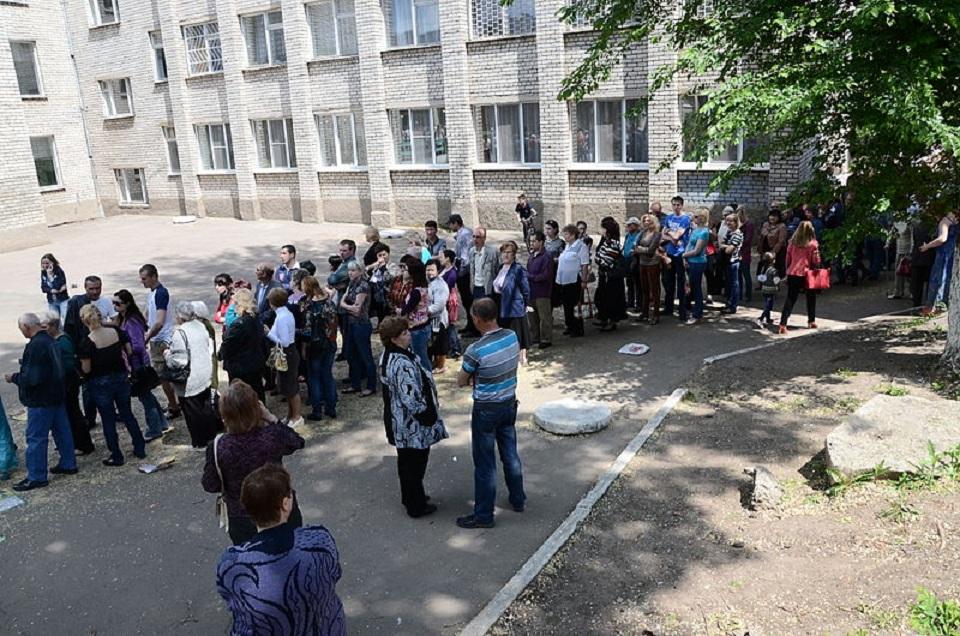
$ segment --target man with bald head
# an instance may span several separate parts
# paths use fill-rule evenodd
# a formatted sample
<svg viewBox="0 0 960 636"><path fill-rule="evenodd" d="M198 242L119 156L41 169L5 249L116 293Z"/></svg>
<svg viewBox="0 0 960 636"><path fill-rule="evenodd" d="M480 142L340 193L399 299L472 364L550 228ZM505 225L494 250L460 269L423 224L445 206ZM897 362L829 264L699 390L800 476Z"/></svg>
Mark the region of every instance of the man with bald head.
<svg viewBox="0 0 960 636"><path fill-rule="evenodd" d="M500 266L498 249L486 244L486 229L480 225L473 229L473 243L469 252L469 277L473 301L491 296L493 292L493 282L497 275ZM469 337L479 337L480 334L473 322L472 315L468 313L468 323L466 329L461 333Z"/></svg>
<svg viewBox="0 0 960 636"><path fill-rule="evenodd" d="M20 372L4 374L5 381L17 385L21 402L27 409L27 421L25 433L27 447L25 453L27 477L13 486L13 490L20 492L48 486L47 450L49 435L53 435L60 458L59 464L48 471L55 474L77 474L77 468L74 445L65 406L65 373L59 348L53 338L42 328L40 318L34 313L25 313L18 319L18 327L28 342L21 357Z"/></svg>

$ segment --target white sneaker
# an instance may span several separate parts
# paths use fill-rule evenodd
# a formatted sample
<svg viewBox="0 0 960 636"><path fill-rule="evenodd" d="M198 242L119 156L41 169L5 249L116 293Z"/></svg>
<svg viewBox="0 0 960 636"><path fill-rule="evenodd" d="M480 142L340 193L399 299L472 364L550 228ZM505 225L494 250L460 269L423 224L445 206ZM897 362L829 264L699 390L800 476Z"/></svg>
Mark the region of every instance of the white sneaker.
<svg viewBox="0 0 960 636"><path fill-rule="evenodd" d="M688 325L694 325L699 324L700 320L695 318L691 318L687 320L685 324Z"/></svg>
<svg viewBox="0 0 960 636"><path fill-rule="evenodd" d="M292 428L297 428L303 425L304 423L304 419L305 418L301 417L296 420L290 421L289 419L286 424Z"/></svg>

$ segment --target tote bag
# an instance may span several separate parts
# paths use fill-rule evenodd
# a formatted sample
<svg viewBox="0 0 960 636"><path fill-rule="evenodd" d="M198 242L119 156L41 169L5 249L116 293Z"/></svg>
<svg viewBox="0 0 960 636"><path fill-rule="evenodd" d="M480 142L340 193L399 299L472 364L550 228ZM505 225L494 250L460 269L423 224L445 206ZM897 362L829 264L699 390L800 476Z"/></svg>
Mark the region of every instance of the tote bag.
<svg viewBox="0 0 960 636"><path fill-rule="evenodd" d="M806 272L806 282L808 290L825 290L830 289L830 269L820 268L818 269L808 269Z"/></svg>

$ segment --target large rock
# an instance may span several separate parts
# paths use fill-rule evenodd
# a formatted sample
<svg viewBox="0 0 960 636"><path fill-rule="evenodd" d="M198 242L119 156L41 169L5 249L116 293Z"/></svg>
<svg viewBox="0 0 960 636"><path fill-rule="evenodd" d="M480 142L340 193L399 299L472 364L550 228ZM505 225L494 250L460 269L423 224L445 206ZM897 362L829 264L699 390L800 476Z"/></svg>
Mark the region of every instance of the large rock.
<svg viewBox="0 0 960 636"><path fill-rule="evenodd" d="M744 473L752 477L753 481L750 496L749 507L754 510L769 509L776 508L783 496L783 491L776 478L768 468L759 465L754 467L744 469Z"/></svg>
<svg viewBox="0 0 960 636"><path fill-rule="evenodd" d="M556 401L544 403L534 411L534 420L540 427L549 432L560 435L570 435L590 433L601 430L607 426L612 416L611 409L605 405L597 402L583 401L566 398Z"/></svg>
<svg viewBox="0 0 960 636"><path fill-rule="evenodd" d="M881 463L893 473L910 473L929 458L928 443L932 443L938 453L960 445L960 402L944 400L930 400L913 397L897 397L877 395L848 417L846 421L827 435L826 450L829 465L849 477L868 472Z"/></svg>

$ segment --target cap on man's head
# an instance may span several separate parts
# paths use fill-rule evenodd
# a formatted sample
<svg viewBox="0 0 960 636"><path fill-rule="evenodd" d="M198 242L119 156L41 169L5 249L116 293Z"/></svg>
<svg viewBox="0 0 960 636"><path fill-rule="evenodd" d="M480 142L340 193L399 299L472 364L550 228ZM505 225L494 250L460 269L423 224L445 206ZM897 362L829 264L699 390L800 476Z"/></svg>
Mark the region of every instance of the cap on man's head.
<svg viewBox="0 0 960 636"><path fill-rule="evenodd" d="M636 216L632 216L626 220L625 224L628 225L635 225L639 226L640 224L640 220Z"/></svg>

